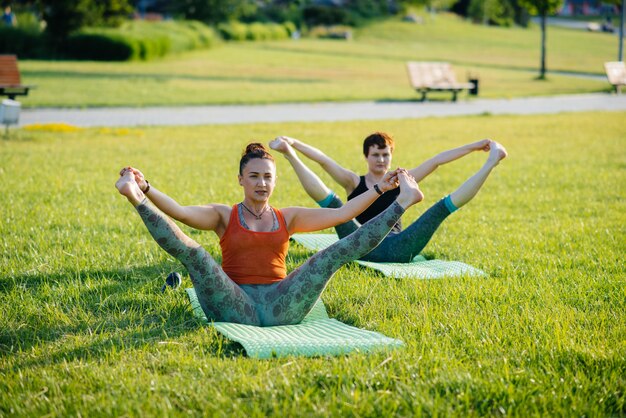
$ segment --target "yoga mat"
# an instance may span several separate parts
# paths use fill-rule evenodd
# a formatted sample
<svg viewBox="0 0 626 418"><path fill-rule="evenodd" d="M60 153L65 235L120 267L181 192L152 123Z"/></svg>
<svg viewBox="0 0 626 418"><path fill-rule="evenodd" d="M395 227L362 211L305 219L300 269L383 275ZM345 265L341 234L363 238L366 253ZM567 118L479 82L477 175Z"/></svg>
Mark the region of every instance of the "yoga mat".
<svg viewBox="0 0 626 418"><path fill-rule="evenodd" d="M486 275L483 271L467 264L458 261L426 260L422 255L417 255L411 262L405 263L386 263L355 260L356 263L376 270L381 272L386 276L398 278L406 278L435 279L445 277L451 277L464 275L475 276L482 276ZM308 234L295 234L291 236L291 239L299 243L308 249L318 251L326 248L339 240L335 234Z"/></svg>
<svg viewBox="0 0 626 418"><path fill-rule="evenodd" d="M280 326L264 327L223 322L213 322L212 325L224 336L241 344L244 348L248 356L263 359L290 356L305 356L309 357L346 354L353 351L366 352L382 349L396 348L404 345L402 341L387 337L382 334L357 328L328 317L325 307L320 299L311 311L300 324ZM195 290L191 288L186 288L193 310L194 316L209 323L199 304Z"/></svg>

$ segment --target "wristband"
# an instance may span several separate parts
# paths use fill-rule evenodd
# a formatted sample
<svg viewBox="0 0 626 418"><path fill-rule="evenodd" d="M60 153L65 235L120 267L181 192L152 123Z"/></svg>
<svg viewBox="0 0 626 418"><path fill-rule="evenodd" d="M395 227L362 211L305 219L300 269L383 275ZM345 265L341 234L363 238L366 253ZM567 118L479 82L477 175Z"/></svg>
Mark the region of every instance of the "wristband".
<svg viewBox="0 0 626 418"><path fill-rule="evenodd" d="M145 195L150 189L150 185L148 181L146 179L145 181L147 185L147 186L144 191L143 189L142 191Z"/></svg>
<svg viewBox="0 0 626 418"><path fill-rule="evenodd" d="M380 189L378 185L379 184L374 184L373 189L380 195L384 194L383 193Z"/></svg>

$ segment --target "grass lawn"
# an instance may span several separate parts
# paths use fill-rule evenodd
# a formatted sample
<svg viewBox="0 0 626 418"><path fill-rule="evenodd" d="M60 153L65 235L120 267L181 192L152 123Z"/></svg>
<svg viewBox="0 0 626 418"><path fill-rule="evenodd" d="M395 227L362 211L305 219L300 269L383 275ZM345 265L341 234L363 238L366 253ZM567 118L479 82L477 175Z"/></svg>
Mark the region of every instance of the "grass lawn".
<svg viewBox="0 0 626 418"><path fill-rule="evenodd" d="M480 77L480 97L510 97L610 91L607 81L556 75L551 75L547 81L534 80L538 73L540 49L540 30L536 26L529 29L484 27L471 24L450 15L425 17L425 24L413 24L394 19L376 23L356 31L354 40L349 42L307 39L271 42L227 43L210 50L187 53L157 61L117 63L60 61L19 61L24 83L38 86L28 97L21 99L24 106L153 106L195 104L271 103L282 102L373 100L411 100L419 97L409 86L404 63L410 60L445 60L453 63L460 80L465 80L469 72ZM548 69L555 71L581 72L603 74L603 62L617 59L618 38L611 34L593 33L550 27L548 31Z"/></svg>
<svg viewBox="0 0 626 418"><path fill-rule="evenodd" d="M583 113L545 116L497 116L341 123L309 123L59 131L19 131L11 140L0 140L0 319L0 416L264 416L269 414L287 416L443 416L618 416L626 414L626 294L625 255L626 133L625 113ZM322 296L333 318L404 340L407 347L395 351L327 358L260 360L246 358L239 347L194 319L183 290L159 293L166 274L174 270L183 272L185 287L191 283L179 264L157 247L128 203L113 189L119 168L129 163L142 169L153 184L184 204L239 201L242 194L236 182L236 168L241 150L250 139L268 140L281 133L303 138L329 152L341 162L360 172L364 165L358 154L363 136L378 128L393 133L398 143L394 164L409 167L440 151L488 136L504 142L511 156L499 166L475 200L445 222L425 251L427 256L466 262L486 271L488 278L461 278L426 281L385 279L351 264L340 269ZM487 155L474 154L441 169L421 184L427 199L404 216L405 225L478 169ZM284 159L278 157L279 185L273 199L274 206L311 205ZM211 233L185 230L214 254L218 254L218 239ZM294 244L289 255L290 270L311 253Z"/></svg>

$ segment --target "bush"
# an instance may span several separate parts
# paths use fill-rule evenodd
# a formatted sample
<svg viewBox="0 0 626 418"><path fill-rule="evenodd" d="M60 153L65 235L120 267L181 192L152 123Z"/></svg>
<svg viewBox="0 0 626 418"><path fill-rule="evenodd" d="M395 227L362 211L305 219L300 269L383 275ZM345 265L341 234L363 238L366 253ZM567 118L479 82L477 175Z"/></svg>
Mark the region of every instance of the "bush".
<svg viewBox="0 0 626 418"><path fill-rule="evenodd" d="M179 22L173 21L155 22L132 21L117 29L105 28L90 28L79 31L71 35L68 39L66 49L69 58L79 59L124 61L129 60L150 60L162 57L170 53L212 47L216 40L215 32L209 27L198 22Z"/></svg>
<svg viewBox="0 0 626 418"><path fill-rule="evenodd" d="M286 30L288 34L289 38L290 37L297 31L297 27L294 23L290 21L287 21L282 24L282 25Z"/></svg>
<svg viewBox="0 0 626 418"><path fill-rule="evenodd" d="M46 56L46 38L40 33L28 30L18 27L0 27L0 53L5 54L14 54L21 58L42 58Z"/></svg>
<svg viewBox="0 0 626 418"><path fill-rule="evenodd" d="M512 26L514 19L514 11L509 0L471 0L468 9L468 16L476 23L480 23L499 26Z"/></svg>
<svg viewBox="0 0 626 418"><path fill-rule="evenodd" d="M244 23L234 22L224 23L218 25L218 30L223 39L227 40L242 41L247 39L248 28Z"/></svg>
<svg viewBox="0 0 626 418"><path fill-rule="evenodd" d="M108 33L87 33L83 32L74 34L69 37L66 44L66 49L67 53L70 58L86 60L123 61L142 58L142 49L139 43L130 37ZM143 54L145 57L145 49Z"/></svg>
<svg viewBox="0 0 626 418"><path fill-rule="evenodd" d="M214 45L215 41L215 32L209 27L197 21L166 21L156 22L134 21L131 23L123 26L119 29L124 33L129 33L136 37L144 39L145 38L168 38L168 52L180 52L203 48L208 48Z"/></svg>
<svg viewBox="0 0 626 418"><path fill-rule="evenodd" d="M226 40L240 41L247 40L255 41L266 40L276 40L289 38L292 30L295 31L295 24L288 22L291 25L283 24L279 24L271 23L265 24L257 22L248 25L243 23L233 21L233 22L218 24L218 30L221 36Z"/></svg>

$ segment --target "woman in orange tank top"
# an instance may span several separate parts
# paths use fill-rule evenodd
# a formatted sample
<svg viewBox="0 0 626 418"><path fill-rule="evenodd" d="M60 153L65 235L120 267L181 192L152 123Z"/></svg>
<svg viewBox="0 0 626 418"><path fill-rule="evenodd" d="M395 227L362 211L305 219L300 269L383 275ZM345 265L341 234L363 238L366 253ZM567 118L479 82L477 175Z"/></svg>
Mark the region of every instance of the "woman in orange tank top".
<svg viewBox="0 0 626 418"><path fill-rule="evenodd" d="M253 143L246 148L240 161L238 180L244 191L243 201L235 205L213 204L198 206L183 206L151 185L140 171L132 167L122 168L116 187L136 209L153 238L166 251L180 261L188 271L202 308L209 320L268 326L299 323L311 309L335 271L344 264L363 256L377 246L385 237L408 207L422 200L423 196L415 180L402 168L389 173L372 189L351 200L340 208L318 208L288 207L280 210L269 205L269 200L275 187L276 167L272 157L261 144ZM285 262L290 235L297 232L311 232L331 227L350 220L367 208L381 193L399 186L401 191L396 201L383 212L362 226L359 230L322 251L318 252L291 273L287 274ZM222 265L218 264L209 253L196 242L184 234L170 218L177 220L193 228L213 231L219 236L223 259Z"/></svg>

